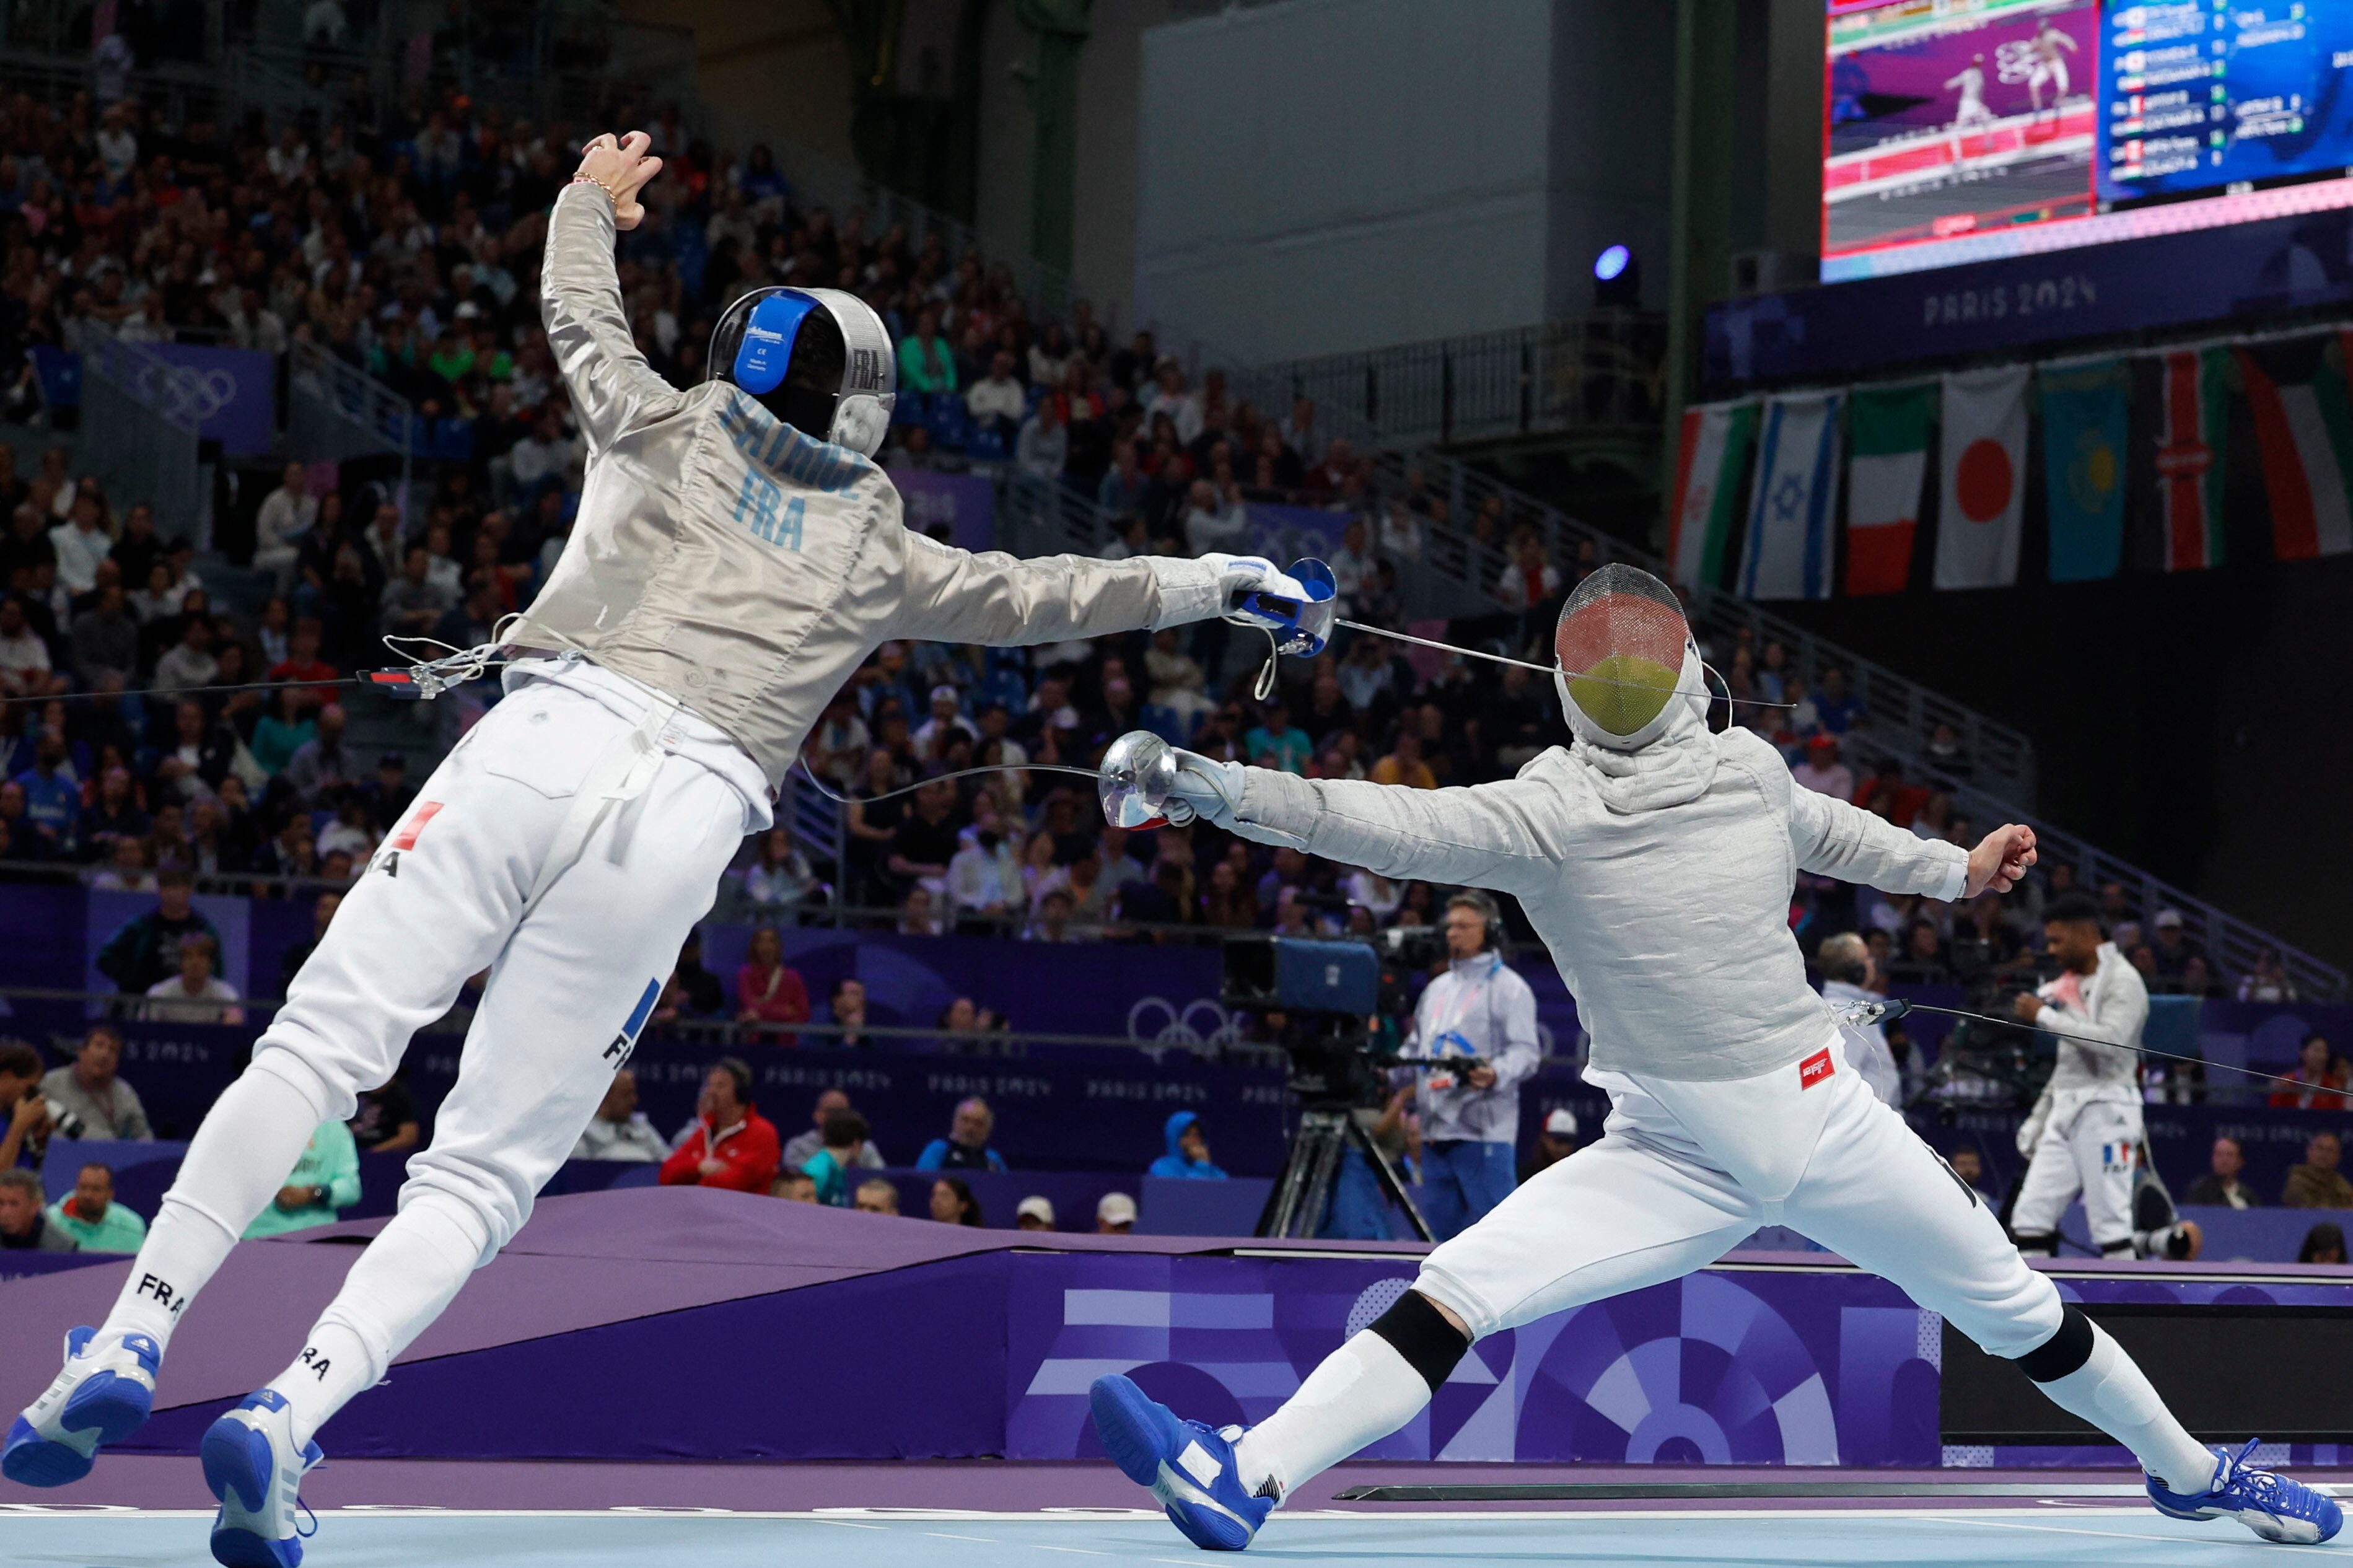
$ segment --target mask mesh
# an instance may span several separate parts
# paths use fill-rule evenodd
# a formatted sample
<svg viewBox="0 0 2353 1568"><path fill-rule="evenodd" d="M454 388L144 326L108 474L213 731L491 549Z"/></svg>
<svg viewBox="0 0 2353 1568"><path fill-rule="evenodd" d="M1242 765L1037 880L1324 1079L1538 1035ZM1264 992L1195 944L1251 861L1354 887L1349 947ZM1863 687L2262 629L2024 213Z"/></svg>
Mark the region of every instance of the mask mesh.
<svg viewBox="0 0 2353 1568"><path fill-rule="evenodd" d="M1614 736L1631 735L1656 719L1675 689L1681 672L1688 631L1679 603L1665 584L1640 569L1613 562L1585 579L1566 602L1556 629L1556 652L1573 702L1590 722Z"/></svg>

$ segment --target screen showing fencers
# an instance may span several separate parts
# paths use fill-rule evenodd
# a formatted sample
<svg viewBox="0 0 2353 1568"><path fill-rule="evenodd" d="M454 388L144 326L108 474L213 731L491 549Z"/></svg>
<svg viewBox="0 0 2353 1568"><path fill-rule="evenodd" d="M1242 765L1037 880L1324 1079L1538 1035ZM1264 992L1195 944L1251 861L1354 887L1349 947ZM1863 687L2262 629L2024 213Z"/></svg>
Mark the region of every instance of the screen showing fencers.
<svg viewBox="0 0 2353 1568"><path fill-rule="evenodd" d="M1833 282L2353 205L2353 0L1829 0L1821 278Z"/></svg>

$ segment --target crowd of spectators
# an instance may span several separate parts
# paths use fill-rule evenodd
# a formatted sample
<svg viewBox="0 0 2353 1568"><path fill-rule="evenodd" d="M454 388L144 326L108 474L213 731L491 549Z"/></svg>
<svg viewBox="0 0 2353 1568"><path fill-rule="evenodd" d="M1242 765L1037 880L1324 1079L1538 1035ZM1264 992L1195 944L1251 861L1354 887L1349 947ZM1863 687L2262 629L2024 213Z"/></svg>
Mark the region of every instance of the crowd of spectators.
<svg viewBox="0 0 2353 1568"><path fill-rule="evenodd" d="M244 606L216 601L196 569L191 526L73 472L60 446L24 475L0 443L1 689L16 695L216 687L260 678L315 682L277 691L8 705L0 730L0 860L76 864L97 884L142 889L165 869L348 881L415 796L402 752L355 755L336 687L391 632L470 646L533 594L565 542L585 452L536 313L543 214L586 132L455 98L363 105L331 124L171 122L135 98L84 98L58 110L19 96L1 114L0 375L20 414L38 406L36 351L75 349L100 331L278 348L306 339L393 386L432 433L405 499L382 468L292 465L251 486L216 524L214 543L279 591ZM1504 777L1563 734L1545 684L1353 637L1337 658L1286 662L1267 701L1250 694L1261 651L1215 622L1199 628L1026 651L886 645L828 710L807 750L812 766L852 796L838 864L780 827L750 843L723 891L720 918L772 923L828 899L903 933L995 931L1041 941L1176 940L1188 925L1326 934L1431 920L1437 892L1198 831L1133 835L1095 827L1085 798L1018 773L876 799L934 774L991 763L1088 763L1123 730L1148 727L1197 750L1313 775L1439 786ZM801 200L769 149L716 150L664 110L648 127L667 164L622 252L621 291L642 353L674 383L701 381L711 321L740 289L767 281L845 288L875 306L899 342L901 402L887 463L1017 465L1124 517L1113 552L1240 548L1250 500L1330 508L1345 518L1332 563L1354 618L1399 625L1398 583L1438 528L1466 532L1505 564L1493 586L1505 612L1451 628L1456 637L1541 658L1559 602L1597 563L1590 547L1564 559L1493 495L1462 518L1415 472L1383 490L1366 457L1321 426L1312 401L1263 410L1135 331L1114 334L1084 300L1045 321L1001 264ZM1867 718L1838 668L1808 686L1786 647L1744 635L1704 650L1727 679L1736 716L1783 749L1805 781L1923 835L1965 841L1978 828L1943 793L1840 752ZM2036 899L1960 909L1807 882L1792 912L1803 937L1865 929L1894 978L1959 979L2031 951ZM784 1043L818 1012L773 957L754 959L732 988L683 969L664 1016L727 1016ZM2226 983L2164 911L2122 944L2161 989L2219 993ZM1940 730L1927 751L1947 773L1968 773L1957 735ZM2256 996L2293 994L2275 963L2235 983Z"/></svg>

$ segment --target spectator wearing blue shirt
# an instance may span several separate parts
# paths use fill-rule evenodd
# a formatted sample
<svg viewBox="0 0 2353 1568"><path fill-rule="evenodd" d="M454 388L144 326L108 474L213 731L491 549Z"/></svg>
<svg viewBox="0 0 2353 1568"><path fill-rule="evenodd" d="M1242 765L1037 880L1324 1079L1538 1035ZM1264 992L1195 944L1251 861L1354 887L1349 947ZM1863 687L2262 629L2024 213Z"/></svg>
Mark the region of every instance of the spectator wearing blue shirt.
<svg viewBox="0 0 2353 1568"><path fill-rule="evenodd" d="M1146 1174L1156 1177L1189 1179L1227 1179L1228 1173L1212 1163L1198 1113L1183 1110L1171 1115L1164 1127L1166 1152L1149 1166Z"/></svg>
<svg viewBox="0 0 2353 1568"><path fill-rule="evenodd" d="M36 745L34 764L13 780L24 792L26 816L61 852L70 853L81 808L79 782L68 760L66 742L55 728L44 728Z"/></svg>
<svg viewBox="0 0 2353 1568"><path fill-rule="evenodd" d="M917 1157L916 1169L923 1171L983 1169L1002 1172L1008 1168L1001 1156L987 1145L994 1125L993 1110L976 1096L960 1102L954 1112L950 1136L931 1142Z"/></svg>
<svg viewBox="0 0 2353 1568"><path fill-rule="evenodd" d="M1264 723L1249 731L1244 739L1244 749L1250 760L1294 774L1303 774L1306 763L1314 755L1312 740L1302 731L1291 727L1287 705L1277 700L1266 709Z"/></svg>
<svg viewBox="0 0 2353 1568"><path fill-rule="evenodd" d="M1835 735L1844 734L1864 715L1861 701L1849 689L1845 671L1836 667L1825 667L1821 672L1819 686L1812 698L1821 730Z"/></svg>

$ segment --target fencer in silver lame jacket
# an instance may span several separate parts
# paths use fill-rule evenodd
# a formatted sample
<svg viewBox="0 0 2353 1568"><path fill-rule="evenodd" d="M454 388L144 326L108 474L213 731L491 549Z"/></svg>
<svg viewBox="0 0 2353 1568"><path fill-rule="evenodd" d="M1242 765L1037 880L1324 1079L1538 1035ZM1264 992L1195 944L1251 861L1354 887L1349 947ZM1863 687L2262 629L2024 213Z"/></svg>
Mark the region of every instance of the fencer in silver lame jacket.
<svg viewBox="0 0 2353 1568"><path fill-rule="evenodd" d="M575 184L560 193L551 214L542 279L543 321L590 456L575 531L546 585L508 636L514 646L571 651L678 701L732 737L778 786L828 700L881 641L904 638L1008 645L1034 644L1201 620L1222 608L1221 569L1212 562L1149 557L1114 563L1071 555L1029 561L944 546L903 527L900 495L881 468L860 453L803 436L731 383L713 381L681 391L658 375L636 347L618 288L611 199L594 184Z"/></svg>
<svg viewBox="0 0 2353 1568"><path fill-rule="evenodd" d="M1432 791L1361 782L1303 779L1277 771L1225 764L1233 831L1400 879L1476 886L1514 895L1556 962L1592 1038L1591 1068L1670 1080L1724 1080L1762 1075L1818 1051L1838 1034L1830 1006L1810 987L1788 913L1798 871L1950 900L1964 891L1968 855L1955 844L1926 841L1847 803L1801 787L1771 745L1742 728L1714 735L1703 719L1707 693L1694 649L1657 736L1630 752L1596 744L1586 730L1528 763L1512 781Z"/></svg>

